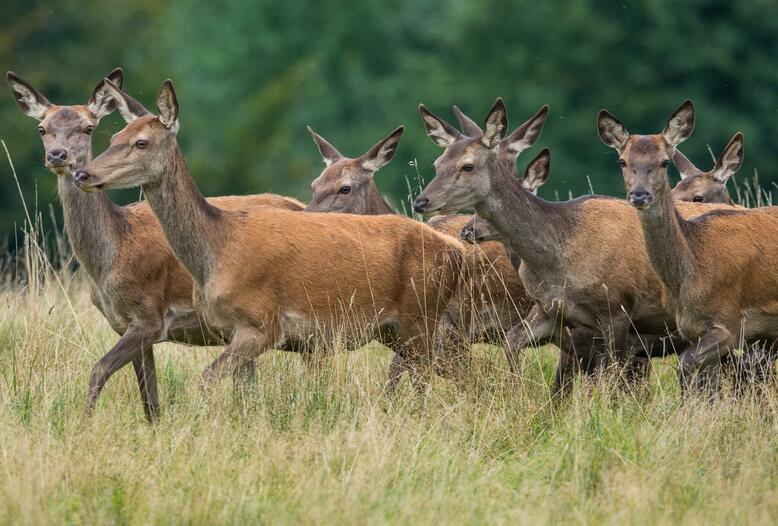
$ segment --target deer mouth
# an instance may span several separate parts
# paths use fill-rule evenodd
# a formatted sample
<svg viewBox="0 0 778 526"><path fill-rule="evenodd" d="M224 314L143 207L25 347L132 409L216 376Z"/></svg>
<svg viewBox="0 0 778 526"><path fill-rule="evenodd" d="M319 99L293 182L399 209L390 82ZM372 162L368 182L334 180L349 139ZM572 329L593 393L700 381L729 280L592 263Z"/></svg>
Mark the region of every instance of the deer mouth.
<svg viewBox="0 0 778 526"><path fill-rule="evenodd" d="M102 191L105 183L97 181L81 182L77 180L74 180L73 183L75 186L84 192L89 193L93 192Z"/></svg>

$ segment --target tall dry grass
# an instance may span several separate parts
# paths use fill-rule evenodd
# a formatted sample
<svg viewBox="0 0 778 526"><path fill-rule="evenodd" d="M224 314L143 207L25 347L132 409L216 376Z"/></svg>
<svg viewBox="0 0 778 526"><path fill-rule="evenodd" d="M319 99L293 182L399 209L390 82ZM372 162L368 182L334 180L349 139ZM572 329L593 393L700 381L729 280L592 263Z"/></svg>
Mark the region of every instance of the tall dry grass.
<svg viewBox="0 0 778 526"><path fill-rule="evenodd" d="M681 404L672 360L657 360L651 383L631 392L612 387L616 382L578 382L571 396L562 402L549 401L555 352L549 348L526 352L519 381L510 378L499 348L477 347L472 371L460 387L436 378L425 399L419 399L407 381L393 400L382 393L390 352L378 345L325 357L306 369L298 356L272 351L259 359L259 380L243 398L235 396L230 381L205 394L199 388L199 374L220 350L164 344L156 348L163 414L157 426L148 425L143 416L133 371L127 366L108 383L92 420L81 417L90 367L117 339L90 303L83 279L42 279L34 301L28 288L7 285L0 299L0 524L79 523L236 523L245 521L282 523L559 522L663 523L684 520L694 523L773 522L778 518L777 394L730 402Z"/></svg>

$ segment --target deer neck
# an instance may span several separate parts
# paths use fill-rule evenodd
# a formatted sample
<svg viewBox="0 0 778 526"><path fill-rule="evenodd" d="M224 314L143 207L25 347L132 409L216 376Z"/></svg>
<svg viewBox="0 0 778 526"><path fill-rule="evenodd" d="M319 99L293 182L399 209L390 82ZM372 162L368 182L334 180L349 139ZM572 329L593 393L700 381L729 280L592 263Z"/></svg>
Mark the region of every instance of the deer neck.
<svg viewBox="0 0 778 526"><path fill-rule="evenodd" d="M663 189L657 195L657 201L649 208L638 213L643 230L648 255L655 270L673 297L678 298L683 280L692 268L693 258L688 237L691 233L688 222L680 216L674 205L671 194L669 185L666 181Z"/></svg>
<svg viewBox="0 0 778 526"><path fill-rule="evenodd" d="M503 174L501 183L494 185L487 198L475 207L476 212L491 223L508 243L513 254L519 257L531 268L538 268L559 260L569 233L571 222L566 220L567 210L558 204L553 206L525 189L510 175Z"/></svg>
<svg viewBox="0 0 778 526"><path fill-rule="evenodd" d="M371 187L368 196L366 211L364 215L379 215L394 214L396 213L381 195L376 186L374 181L370 181Z"/></svg>
<svg viewBox="0 0 778 526"><path fill-rule="evenodd" d="M160 182L150 185L144 185L144 193L152 209L160 222L162 229L174 254L189 271L200 287L204 286L213 270L217 256L223 243L223 218L222 211L208 203L196 186L190 175L185 161L177 145L174 152L168 159Z"/></svg>
<svg viewBox="0 0 778 526"><path fill-rule="evenodd" d="M126 223L120 208L108 199L104 192L83 192L74 185L69 175L58 175L58 193L63 209L64 227L74 253L80 264L95 282L99 282L104 272L110 269L118 251L122 232Z"/></svg>

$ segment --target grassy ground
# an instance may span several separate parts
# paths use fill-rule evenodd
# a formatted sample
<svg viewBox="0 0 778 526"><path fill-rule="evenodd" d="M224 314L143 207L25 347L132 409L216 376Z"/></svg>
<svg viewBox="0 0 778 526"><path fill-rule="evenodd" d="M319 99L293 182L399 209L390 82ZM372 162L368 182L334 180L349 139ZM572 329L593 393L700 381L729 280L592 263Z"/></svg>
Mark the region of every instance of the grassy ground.
<svg viewBox="0 0 778 526"><path fill-rule="evenodd" d="M83 283L51 280L36 294L9 287L0 296L0 524L53 523L98 524L241 523L245 521L281 523L530 523L541 522L606 523L774 523L778 518L777 395L737 402L680 404L673 361L656 361L652 383L633 394L610 389L604 384L579 383L571 397L558 404L548 402L555 351L546 348L525 353L522 380L511 385L498 348L477 347L474 370L463 388L436 379L425 402L418 401L407 382L392 401L381 393L390 353L378 345L325 359L308 371L297 356L273 352L260 358L258 385L241 401L227 381L208 396L199 390L199 373L220 350L159 345L156 353L164 415L153 428L144 421L132 369L127 367L109 381L92 420L81 419L89 370L117 338L89 302Z"/></svg>

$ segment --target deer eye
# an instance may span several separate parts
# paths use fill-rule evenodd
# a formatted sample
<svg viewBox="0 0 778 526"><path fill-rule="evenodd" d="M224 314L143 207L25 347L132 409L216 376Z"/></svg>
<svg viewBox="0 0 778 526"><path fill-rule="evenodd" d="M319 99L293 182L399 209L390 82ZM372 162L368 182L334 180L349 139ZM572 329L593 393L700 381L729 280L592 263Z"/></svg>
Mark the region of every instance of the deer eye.
<svg viewBox="0 0 778 526"><path fill-rule="evenodd" d="M670 160L668 159L666 159L662 161L661 165L663 168L667 168L669 166Z"/></svg>
<svg viewBox="0 0 778 526"><path fill-rule="evenodd" d="M46 131L45 130L42 126L39 126L37 129L38 133L42 136L45 135Z"/></svg>
<svg viewBox="0 0 778 526"><path fill-rule="evenodd" d="M135 146L139 149L145 149L148 145L148 141L143 139L140 139L136 141Z"/></svg>
<svg viewBox="0 0 778 526"><path fill-rule="evenodd" d="M84 133L87 135L91 135L93 132L95 128L93 125L89 125L84 128Z"/></svg>
<svg viewBox="0 0 778 526"><path fill-rule="evenodd" d="M626 162L624 159L619 159L619 161L618 161L621 167L625 167L627 163Z"/></svg>
<svg viewBox="0 0 778 526"><path fill-rule="evenodd" d="M350 193L351 189L351 187L347 185L343 185L338 191L339 194L345 195Z"/></svg>
<svg viewBox="0 0 778 526"><path fill-rule="evenodd" d="M693 202L704 202L704 200L703 196L697 195L696 194L693 198Z"/></svg>
<svg viewBox="0 0 778 526"><path fill-rule="evenodd" d="M472 172L474 169L474 164L472 163L467 163L462 166L462 170L466 172Z"/></svg>

